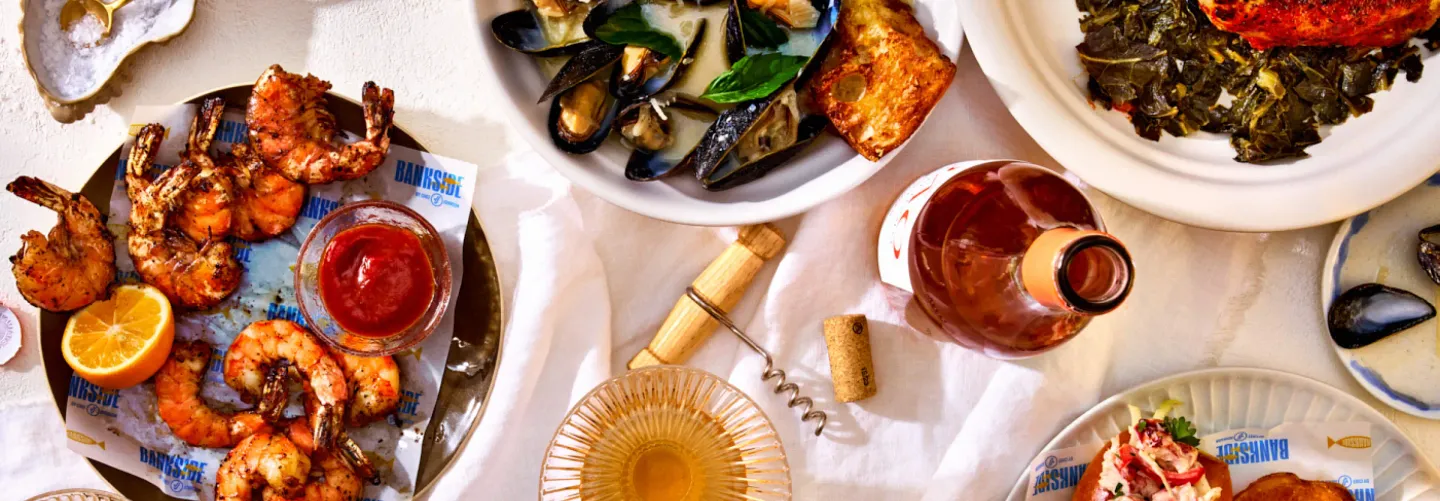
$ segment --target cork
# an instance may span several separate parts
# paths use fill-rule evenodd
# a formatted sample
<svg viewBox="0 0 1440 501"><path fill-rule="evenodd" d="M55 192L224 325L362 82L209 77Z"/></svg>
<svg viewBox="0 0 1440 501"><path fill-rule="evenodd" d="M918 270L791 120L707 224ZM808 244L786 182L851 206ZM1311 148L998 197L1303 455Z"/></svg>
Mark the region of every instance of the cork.
<svg viewBox="0 0 1440 501"><path fill-rule="evenodd" d="M835 395L838 402L854 402L873 396L878 389L872 360L867 318L863 315L856 314L832 317L825 320L823 326L824 334L828 352Z"/></svg>

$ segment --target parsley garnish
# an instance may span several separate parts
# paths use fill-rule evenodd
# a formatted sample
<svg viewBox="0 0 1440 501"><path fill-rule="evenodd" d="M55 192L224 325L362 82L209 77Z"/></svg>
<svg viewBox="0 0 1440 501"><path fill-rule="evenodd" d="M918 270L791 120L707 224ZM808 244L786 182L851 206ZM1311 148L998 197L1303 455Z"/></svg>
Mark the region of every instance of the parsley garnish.
<svg viewBox="0 0 1440 501"><path fill-rule="evenodd" d="M1147 421L1143 419L1138 423L1137 430L1142 431L1146 429L1148 425L1148 421Z"/></svg>
<svg viewBox="0 0 1440 501"><path fill-rule="evenodd" d="M1115 487L1114 491L1113 491L1116 497L1124 496L1123 487L1123 483L1117 483Z"/></svg>
<svg viewBox="0 0 1440 501"><path fill-rule="evenodd" d="M1200 441L1196 435L1196 428L1183 417L1166 417L1163 421L1163 427L1171 436L1174 441L1196 447L1200 446Z"/></svg>

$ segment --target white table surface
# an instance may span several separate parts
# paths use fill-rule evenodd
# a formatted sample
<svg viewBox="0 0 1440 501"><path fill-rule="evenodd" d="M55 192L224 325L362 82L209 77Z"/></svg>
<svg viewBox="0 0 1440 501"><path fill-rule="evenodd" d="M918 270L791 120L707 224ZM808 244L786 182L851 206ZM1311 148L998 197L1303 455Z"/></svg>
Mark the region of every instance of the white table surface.
<svg viewBox="0 0 1440 501"><path fill-rule="evenodd" d="M361 82L372 79L398 91L396 121L434 151L472 162L484 169L495 168L507 153L528 148L507 128L500 105L478 65L477 22L464 2L407 0L255 0L244 2L202 1L190 30L167 46L147 48L128 69L133 78L122 95L75 124L61 125L50 118L24 69L16 31L20 7L12 0L0 8L0 179L33 174L77 190L122 139L130 112L139 104L172 103L211 88L253 80L268 64L279 63L294 71L309 71L334 82L339 93L356 96ZM1233 234L1172 224L1101 196L1100 205L1114 233L1167 242L1177 250L1136 257L1142 270L1129 306L1106 318L1105 328L1147 329L1159 332L1198 328L1219 339L1240 339L1285 329L1322 330L1317 304L1319 267L1336 225L1273 234ZM0 482L7 500L63 487L105 486L78 455L66 450L63 427L50 396L37 347L36 311L18 296L11 273L0 273L0 302L18 311L27 335L21 354L0 368L0 416L42 423L37 429L0 426ZM870 182L897 190L913 178L949 162L967 159L1013 157L1054 165L1010 117L968 53L962 57L958 81L929 124L900 158ZM1309 360L1280 360L1260 354L1247 357L1224 353L1225 345L1200 348L1211 366L1225 354L1224 363L1278 368L1321 379L1374 403L1331 356ZM30 229L48 230L54 220L48 211L0 193L0 255L10 256L19 248L18 234ZM1379 408L1434 458L1440 455L1440 424ZM587 218L624 220L637 229L661 224L613 207L580 190L573 191ZM667 312L674 296L615 300L617 307ZM1111 374L1106 383L1106 394L1164 374ZM616 339L614 360L622 364L649 336L640 332L631 339ZM712 256L688 256L686 269L700 269ZM602 261L627 258L597 245ZM68 471L63 477L33 475L40 468ZM636 323L616 314L614 333Z"/></svg>

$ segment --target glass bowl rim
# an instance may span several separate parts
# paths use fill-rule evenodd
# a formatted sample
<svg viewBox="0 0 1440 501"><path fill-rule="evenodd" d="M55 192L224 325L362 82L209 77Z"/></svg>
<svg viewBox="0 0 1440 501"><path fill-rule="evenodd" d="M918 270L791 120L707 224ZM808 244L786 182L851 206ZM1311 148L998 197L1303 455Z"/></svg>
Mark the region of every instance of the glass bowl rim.
<svg viewBox="0 0 1440 501"><path fill-rule="evenodd" d="M299 248L293 284L298 307L309 329L330 346L346 354L364 357L390 356L418 344L433 334L447 313L452 293L452 268L443 237L427 219L414 210L402 204L387 200L362 200L343 204L332 210L318 221L310 230ZM443 257L438 268L433 261L431 267L439 294L439 299L435 314L421 324L420 320L395 336L376 340L381 342L402 339L398 344L376 351L361 351L345 345L314 327L315 321L306 305L306 301L299 300L303 281L302 264L305 254L322 228L342 215L352 213L365 208L376 208L393 210L417 223L428 235L420 235L423 247L427 247L423 241L427 237L438 243ZM406 336L405 333L414 331L418 326L419 330L415 335Z"/></svg>
<svg viewBox="0 0 1440 501"><path fill-rule="evenodd" d="M574 418L583 404L593 398L603 389L623 379L640 376L645 373L660 372L690 374L715 380L720 386L732 392L748 405L762 421L773 438L778 456L784 466L786 493L782 499L794 499L793 486L793 479L790 474L789 457L779 431L763 408L747 393L724 378L703 369L680 365L666 364L627 370L596 385L576 401L558 423L542 459L541 471L538 477L539 494L537 499L544 500L546 474L550 467L549 462L554 456L552 452L560 441L561 433Z"/></svg>

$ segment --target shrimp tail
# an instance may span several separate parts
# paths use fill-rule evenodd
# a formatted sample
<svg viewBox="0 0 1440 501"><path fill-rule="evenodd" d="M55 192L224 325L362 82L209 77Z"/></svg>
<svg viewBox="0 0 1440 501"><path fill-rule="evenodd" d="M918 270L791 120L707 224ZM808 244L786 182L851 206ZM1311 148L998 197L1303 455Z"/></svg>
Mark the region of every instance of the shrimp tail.
<svg viewBox="0 0 1440 501"><path fill-rule="evenodd" d="M283 416L283 412L288 400L288 393L285 386L289 370L287 361L282 361L274 366L267 374L262 389L261 397L257 406L257 411L267 422L278 422Z"/></svg>
<svg viewBox="0 0 1440 501"><path fill-rule="evenodd" d="M20 176L6 186L7 190L23 199L42 206L58 213L64 213L68 204L67 200L73 201L78 195L70 192L43 180L28 176Z"/></svg>
<svg viewBox="0 0 1440 501"><path fill-rule="evenodd" d="M215 97L204 100L200 111L193 119L186 150L184 154L188 158L194 155L204 155L208 153L222 118L225 107L223 98Z"/></svg>
<svg viewBox="0 0 1440 501"><path fill-rule="evenodd" d="M137 135L135 144L131 151L126 167L127 175L144 179L152 166L160 144L164 140L165 132L165 127L157 123L152 123L141 128Z"/></svg>
<svg viewBox="0 0 1440 501"><path fill-rule="evenodd" d="M394 94L392 90L387 88L380 88L374 81L364 83L362 97L367 132L366 136L367 140L373 142L382 150L388 149L389 141L388 133L393 124L394 104Z"/></svg>
<svg viewBox="0 0 1440 501"><path fill-rule="evenodd" d="M373 465L358 444L347 435L342 434L337 441L335 448L344 462L357 474L373 485L380 485L381 479Z"/></svg>

